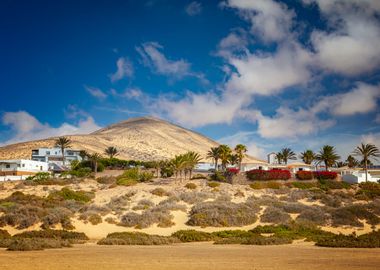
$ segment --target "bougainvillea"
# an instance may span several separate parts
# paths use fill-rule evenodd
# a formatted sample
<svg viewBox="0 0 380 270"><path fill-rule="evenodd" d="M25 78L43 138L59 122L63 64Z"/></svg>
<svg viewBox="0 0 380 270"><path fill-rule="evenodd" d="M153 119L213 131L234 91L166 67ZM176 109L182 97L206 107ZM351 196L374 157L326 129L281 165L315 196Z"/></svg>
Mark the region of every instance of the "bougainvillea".
<svg viewBox="0 0 380 270"><path fill-rule="evenodd" d="M290 171L286 170L276 169L268 170L264 170L254 169L256 170L251 170L247 172L246 173L247 178L250 180L287 180L291 178L291 175Z"/></svg>
<svg viewBox="0 0 380 270"><path fill-rule="evenodd" d="M240 172L239 168L229 168L226 170L230 173L234 174L238 174Z"/></svg>
<svg viewBox="0 0 380 270"><path fill-rule="evenodd" d="M314 178L318 179L319 180L332 180L337 178L337 174L336 172L322 171L315 171L314 173L313 171Z"/></svg>

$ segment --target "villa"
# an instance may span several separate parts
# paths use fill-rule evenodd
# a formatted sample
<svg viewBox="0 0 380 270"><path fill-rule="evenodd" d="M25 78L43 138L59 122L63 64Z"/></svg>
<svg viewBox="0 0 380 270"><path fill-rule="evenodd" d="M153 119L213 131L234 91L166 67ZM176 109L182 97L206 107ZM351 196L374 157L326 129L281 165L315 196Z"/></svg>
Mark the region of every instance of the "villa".
<svg viewBox="0 0 380 270"><path fill-rule="evenodd" d="M20 159L18 160L0 160L0 181L9 180L20 180L28 176L33 175L39 172L49 172L49 163L45 162L30 160Z"/></svg>
<svg viewBox="0 0 380 270"><path fill-rule="evenodd" d="M62 152L60 148L38 148L40 149L36 149L32 150L31 160L38 161L46 162L50 164L54 164L57 166L63 166ZM82 159L80 155L80 150L66 149L64 150L65 162L65 166L69 166L72 161L75 160L82 161Z"/></svg>

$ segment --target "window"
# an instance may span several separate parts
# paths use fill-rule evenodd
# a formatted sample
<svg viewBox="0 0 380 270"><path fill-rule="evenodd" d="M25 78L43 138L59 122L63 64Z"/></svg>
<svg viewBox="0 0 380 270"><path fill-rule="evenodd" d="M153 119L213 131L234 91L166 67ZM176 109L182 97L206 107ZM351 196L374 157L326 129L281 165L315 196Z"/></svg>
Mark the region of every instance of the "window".
<svg viewBox="0 0 380 270"><path fill-rule="evenodd" d="M10 168L10 164L6 164L6 168Z"/></svg>
<svg viewBox="0 0 380 270"><path fill-rule="evenodd" d="M46 155L50 155L50 151L46 151Z"/></svg>
<svg viewBox="0 0 380 270"><path fill-rule="evenodd" d="M303 171L303 168L299 168L299 171Z"/></svg>
<svg viewBox="0 0 380 270"><path fill-rule="evenodd" d="M22 164L22 167L25 167L25 164Z"/></svg>

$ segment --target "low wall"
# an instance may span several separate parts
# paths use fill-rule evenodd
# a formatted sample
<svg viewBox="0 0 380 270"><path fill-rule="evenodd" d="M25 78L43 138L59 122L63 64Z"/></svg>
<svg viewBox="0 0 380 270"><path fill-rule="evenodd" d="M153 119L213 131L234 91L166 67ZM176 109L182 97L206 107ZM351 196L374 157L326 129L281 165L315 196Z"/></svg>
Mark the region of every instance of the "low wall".
<svg viewBox="0 0 380 270"><path fill-rule="evenodd" d="M0 176L0 182L8 181L12 181L25 180L28 176L23 175L17 176L7 175L9 176Z"/></svg>

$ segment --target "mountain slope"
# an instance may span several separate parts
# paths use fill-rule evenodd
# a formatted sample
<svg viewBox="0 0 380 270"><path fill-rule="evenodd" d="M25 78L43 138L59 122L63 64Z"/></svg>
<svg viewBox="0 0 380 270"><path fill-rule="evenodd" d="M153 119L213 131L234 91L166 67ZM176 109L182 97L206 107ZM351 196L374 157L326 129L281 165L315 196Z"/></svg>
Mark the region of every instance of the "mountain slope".
<svg viewBox="0 0 380 270"><path fill-rule="evenodd" d="M139 118L131 118L126 121L120 122L86 135L76 135L68 136L72 141L72 147L70 148L85 150L91 153L97 152L103 154L105 148L112 146L116 147L119 152L118 157L124 159L147 160L167 159L189 151L195 151L200 153L204 159L208 150L212 147L218 146L218 143L198 133L156 118L150 117L141 117ZM56 138L50 138L42 140L19 143L6 146L0 148L0 159L30 158L31 150L40 147L52 147ZM257 160L249 157L248 160Z"/></svg>

